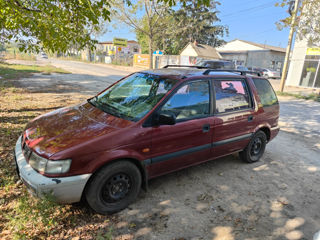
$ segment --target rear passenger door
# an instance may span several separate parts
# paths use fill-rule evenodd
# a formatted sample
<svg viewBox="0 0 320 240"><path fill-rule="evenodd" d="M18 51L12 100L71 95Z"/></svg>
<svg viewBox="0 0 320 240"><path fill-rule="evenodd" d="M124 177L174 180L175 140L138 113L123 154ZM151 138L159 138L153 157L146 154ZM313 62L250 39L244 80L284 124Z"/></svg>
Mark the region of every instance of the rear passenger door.
<svg viewBox="0 0 320 240"><path fill-rule="evenodd" d="M211 153L212 157L220 157L245 148L249 141L252 133L254 131L256 123L256 113L254 109L254 105L246 80L241 78L237 79L214 79L213 81L215 105L214 118L213 141Z"/></svg>

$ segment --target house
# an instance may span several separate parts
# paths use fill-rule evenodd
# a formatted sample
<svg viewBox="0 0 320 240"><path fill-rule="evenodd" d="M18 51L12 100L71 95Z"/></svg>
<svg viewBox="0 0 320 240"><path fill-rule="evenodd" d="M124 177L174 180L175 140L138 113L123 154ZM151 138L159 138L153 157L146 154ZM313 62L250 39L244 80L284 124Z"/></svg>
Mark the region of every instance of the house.
<svg viewBox="0 0 320 240"><path fill-rule="evenodd" d="M219 52L223 59L232 60L234 61L236 65L241 65L249 67L257 67L266 68L274 70L281 71L283 66L286 50L285 48L278 47L265 44L261 44L243 40L236 39L229 42L222 46L217 48L218 53Z"/></svg>
<svg viewBox="0 0 320 240"><path fill-rule="evenodd" d="M193 43L191 42L185 46L182 50L180 54L180 56L185 56L196 57L206 59L221 59L221 57L214 47L208 45L202 44L195 42Z"/></svg>
<svg viewBox="0 0 320 240"><path fill-rule="evenodd" d="M119 47L114 45L112 41L99 42L96 47L97 52L98 51L101 51L104 55L109 56L119 54L131 55L141 53L141 47L137 41L133 40L128 40L127 43L127 47Z"/></svg>

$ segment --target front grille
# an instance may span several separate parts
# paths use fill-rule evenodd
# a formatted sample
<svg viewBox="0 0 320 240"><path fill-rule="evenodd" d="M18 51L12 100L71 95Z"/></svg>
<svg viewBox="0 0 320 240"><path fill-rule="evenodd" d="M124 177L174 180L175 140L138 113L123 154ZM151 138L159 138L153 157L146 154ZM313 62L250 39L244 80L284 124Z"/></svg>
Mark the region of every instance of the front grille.
<svg viewBox="0 0 320 240"><path fill-rule="evenodd" d="M24 155L27 160L28 161L32 152L32 151L28 146L26 142L24 142L22 149L22 151Z"/></svg>

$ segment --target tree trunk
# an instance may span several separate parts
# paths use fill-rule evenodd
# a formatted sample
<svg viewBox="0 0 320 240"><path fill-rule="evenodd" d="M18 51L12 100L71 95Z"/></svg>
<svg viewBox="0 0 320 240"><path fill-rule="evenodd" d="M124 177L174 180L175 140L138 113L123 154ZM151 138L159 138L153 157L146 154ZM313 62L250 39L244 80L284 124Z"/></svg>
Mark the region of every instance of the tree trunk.
<svg viewBox="0 0 320 240"><path fill-rule="evenodd" d="M149 37L149 59L150 57L149 68L152 69L153 69L153 38L151 36L147 36Z"/></svg>

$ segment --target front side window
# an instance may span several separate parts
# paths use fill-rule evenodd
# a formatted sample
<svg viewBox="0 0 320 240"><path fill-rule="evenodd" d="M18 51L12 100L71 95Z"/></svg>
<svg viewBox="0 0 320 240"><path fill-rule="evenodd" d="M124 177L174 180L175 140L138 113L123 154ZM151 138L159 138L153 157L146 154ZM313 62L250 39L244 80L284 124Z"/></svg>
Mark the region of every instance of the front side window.
<svg viewBox="0 0 320 240"><path fill-rule="evenodd" d="M97 96L91 99L90 103L102 110L113 115L133 121L138 121L152 109L177 82L178 80L161 78L160 76L143 73L136 73L125 78Z"/></svg>
<svg viewBox="0 0 320 240"><path fill-rule="evenodd" d="M278 104L278 100L274 91L271 85L268 80L262 79L253 79L253 81L256 87L261 103L264 106L272 106L270 105Z"/></svg>
<svg viewBox="0 0 320 240"><path fill-rule="evenodd" d="M161 109L161 113L172 113L176 116L176 120L178 121L195 118L200 118L209 115L210 103L209 83L206 81L197 81L195 82L191 82L186 84L179 88L177 92L172 96L170 98Z"/></svg>
<svg viewBox="0 0 320 240"><path fill-rule="evenodd" d="M223 113L228 112L235 111L248 108L250 107L250 100L247 88L244 82L245 81L239 80L214 80L214 85L216 101L216 108L215 112L218 113Z"/></svg>

